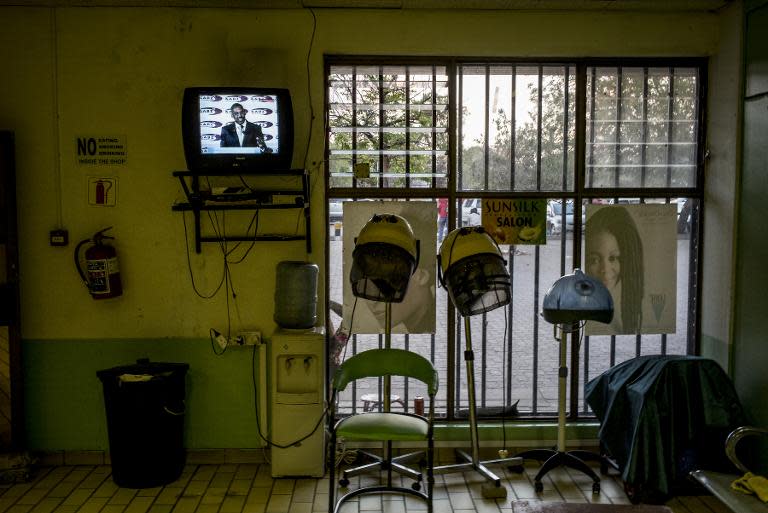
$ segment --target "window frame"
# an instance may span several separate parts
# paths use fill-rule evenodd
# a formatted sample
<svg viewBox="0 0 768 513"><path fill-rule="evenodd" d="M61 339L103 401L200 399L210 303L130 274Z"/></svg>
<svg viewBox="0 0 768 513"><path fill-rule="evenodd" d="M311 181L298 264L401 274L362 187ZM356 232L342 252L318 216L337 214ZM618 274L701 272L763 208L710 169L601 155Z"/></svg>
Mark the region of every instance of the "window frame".
<svg viewBox="0 0 768 513"><path fill-rule="evenodd" d="M444 66L447 72L448 84L448 146L446 186L419 187L383 187L380 182L378 187L332 187L329 182L329 130L325 131L324 201L325 221L325 297L326 325L331 326L329 309L330 279L330 240L331 230L327 209L328 201L335 198L356 199L425 199L448 198L448 231L456 229L459 212L457 202L473 198L539 198L574 202L574 230L570 249L574 262L582 262L582 205L594 199L631 197L643 202L647 199L683 197L694 199L697 207L691 217L691 232L696 234L691 240L688 274L690 278L695 272L695 279L688 279L688 317L687 354L699 354L701 327L700 319L701 311L702 248L703 244L705 159L708 59L700 57L552 58L410 56L326 55L324 60L325 112L325 127L330 126L327 79L333 66ZM488 66L499 65L558 66L573 67L575 71L574 164L573 189L525 191L458 190L458 141L461 135L457 111L459 105L457 75L460 67L472 65ZM695 185L691 187L587 187L586 182L587 69L600 67L617 68L694 68L698 71L697 112L697 137ZM446 370L447 382L447 420L456 420L455 381L461 362L456 358L461 328L453 305L448 301L447 309L448 365ZM585 405L579 403L579 348L571 348L570 390L568 411L570 419L590 417Z"/></svg>

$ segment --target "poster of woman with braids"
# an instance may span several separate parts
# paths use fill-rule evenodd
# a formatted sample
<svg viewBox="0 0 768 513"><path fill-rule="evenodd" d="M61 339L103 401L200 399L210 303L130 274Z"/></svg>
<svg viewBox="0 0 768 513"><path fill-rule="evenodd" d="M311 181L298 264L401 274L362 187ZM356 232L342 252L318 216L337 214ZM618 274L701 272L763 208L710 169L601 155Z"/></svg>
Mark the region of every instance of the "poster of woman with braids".
<svg viewBox="0 0 768 513"><path fill-rule="evenodd" d="M614 303L614 317L610 324L587 322L586 335L654 334L674 333L676 328L677 272L676 205L670 204L590 205L586 209L584 268L586 273L600 280L610 290Z"/></svg>

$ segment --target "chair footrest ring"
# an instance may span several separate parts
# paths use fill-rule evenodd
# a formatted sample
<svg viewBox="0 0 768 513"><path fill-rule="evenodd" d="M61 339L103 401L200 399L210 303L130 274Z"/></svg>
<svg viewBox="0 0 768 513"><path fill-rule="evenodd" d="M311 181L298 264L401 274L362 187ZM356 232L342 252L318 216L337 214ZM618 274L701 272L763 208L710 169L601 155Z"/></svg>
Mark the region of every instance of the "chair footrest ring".
<svg viewBox="0 0 768 513"><path fill-rule="evenodd" d="M410 488L391 486L380 485L376 486L372 486L362 487L348 492L339 498L334 509L334 513L338 513L338 512L345 501L359 495L370 493L386 493L388 492L402 494L407 494L418 497L428 502L429 500L428 495L424 492L414 490Z"/></svg>

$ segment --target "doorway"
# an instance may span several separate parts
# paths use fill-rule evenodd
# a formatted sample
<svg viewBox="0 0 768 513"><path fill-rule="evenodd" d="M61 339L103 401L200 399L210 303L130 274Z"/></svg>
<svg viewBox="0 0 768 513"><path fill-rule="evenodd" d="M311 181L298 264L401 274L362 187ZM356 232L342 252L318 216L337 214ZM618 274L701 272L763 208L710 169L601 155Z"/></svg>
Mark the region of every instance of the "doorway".
<svg viewBox="0 0 768 513"><path fill-rule="evenodd" d="M22 376L21 358L18 256L15 173L14 140L13 132L0 130L0 452L4 453L23 449Z"/></svg>

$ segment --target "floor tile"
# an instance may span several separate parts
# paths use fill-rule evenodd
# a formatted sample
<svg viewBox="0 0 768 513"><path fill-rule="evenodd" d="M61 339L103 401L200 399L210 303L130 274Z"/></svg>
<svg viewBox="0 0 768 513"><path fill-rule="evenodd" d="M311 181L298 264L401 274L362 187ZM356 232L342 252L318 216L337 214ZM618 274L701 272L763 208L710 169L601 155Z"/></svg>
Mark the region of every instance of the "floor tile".
<svg viewBox="0 0 768 513"><path fill-rule="evenodd" d="M269 464L242 463L219 464L187 464L181 477L166 486L142 489L121 488L113 482L109 465L64 466L41 468L30 483L0 485L0 513L324 513L328 511L328 478L272 479ZM581 472L563 468L555 469L542 478L543 492L536 494L533 482L539 467L536 462L526 463L523 473L516 473L500 466L496 471L508 496L503 500L483 497L483 487L490 484L483 476L472 470L435 476L434 509L435 513L512 513L512 502L518 500L585 503L630 504L618 475L614 472L601 476L601 494L592 494L592 479ZM427 508L426 502L415 496L394 494L366 494L351 498L342 506L341 513L423 513ZM676 497L667 503L674 513L730 513L718 500L710 496ZM346 493L363 484L377 484L386 476L379 472L351 478L349 486L338 491ZM404 486L412 485L411 479L394 476L394 482Z"/></svg>

